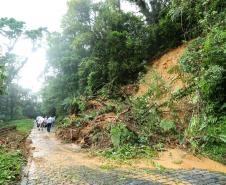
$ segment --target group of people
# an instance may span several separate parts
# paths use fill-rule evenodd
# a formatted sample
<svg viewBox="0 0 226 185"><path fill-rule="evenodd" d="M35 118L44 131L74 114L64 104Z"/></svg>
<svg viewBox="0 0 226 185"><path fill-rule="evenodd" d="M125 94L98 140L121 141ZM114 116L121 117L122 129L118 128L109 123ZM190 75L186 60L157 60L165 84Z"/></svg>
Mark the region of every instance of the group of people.
<svg viewBox="0 0 226 185"><path fill-rule="evenodd" d="M51 117L51 116L49 117L45 116L47 117L37 116L35 120L35 122L37 126L38 130L43 130L43 128L47 127L47 131L50 132L51 127L53 127L55 122L55 117Z"/></svg>

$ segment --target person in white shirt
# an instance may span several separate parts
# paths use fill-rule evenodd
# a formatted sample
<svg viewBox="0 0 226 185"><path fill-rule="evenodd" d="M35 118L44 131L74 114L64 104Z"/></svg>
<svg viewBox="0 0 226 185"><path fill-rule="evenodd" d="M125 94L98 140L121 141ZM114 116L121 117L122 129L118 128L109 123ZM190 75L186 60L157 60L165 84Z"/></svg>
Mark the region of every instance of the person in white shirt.
<svg viewBox="0 0 226 185"><path fill-rule="evenodd" d="M43 130L44 124L44 118L40 116L38 116L37 121L37 126L39 131L40 129Z"/></svg>

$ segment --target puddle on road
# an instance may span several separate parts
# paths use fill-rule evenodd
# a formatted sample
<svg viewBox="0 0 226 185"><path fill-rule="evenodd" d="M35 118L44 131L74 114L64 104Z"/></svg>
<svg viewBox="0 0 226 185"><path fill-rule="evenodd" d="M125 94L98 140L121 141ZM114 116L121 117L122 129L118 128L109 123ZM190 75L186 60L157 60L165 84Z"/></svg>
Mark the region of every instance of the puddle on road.
<svg viewBox="0 0 226 185"><path fill-rule="evenodd" d="M200 158L186 152L182 150L178 149L168 149L170 150L160 153L160 156L158 160L154 160L154 161L163 166L167 168L178 169L191 169L195 168L208 170L211 171L216 171L226 173L226 166L215 161L211 160L207 158L201 157Z"/></svg>

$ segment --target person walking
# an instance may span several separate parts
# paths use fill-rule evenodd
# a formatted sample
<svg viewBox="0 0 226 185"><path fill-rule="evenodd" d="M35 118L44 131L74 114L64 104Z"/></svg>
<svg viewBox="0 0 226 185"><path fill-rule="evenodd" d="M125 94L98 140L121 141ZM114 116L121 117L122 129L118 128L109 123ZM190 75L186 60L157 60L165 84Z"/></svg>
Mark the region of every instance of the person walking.
<svg viewBox="0 0 226 185"><path fill-rule="evenodd" d="M50 116L47 120L47 132L50 132L51 126L53 122L53 118Z"/></svg>
<svg viewBox="0 0 226 185"><path fill-rule="evenodd" d="M46 115L44 118L44 127L47 127L47 121L48 119Z"/></svg>
<svg viewBox="0 0 226 185"><path fill-rule="evenodd" d="M42 130L43 132L44 119L43 117L39 116L38 119L37 124L38 130Z"/></svg>

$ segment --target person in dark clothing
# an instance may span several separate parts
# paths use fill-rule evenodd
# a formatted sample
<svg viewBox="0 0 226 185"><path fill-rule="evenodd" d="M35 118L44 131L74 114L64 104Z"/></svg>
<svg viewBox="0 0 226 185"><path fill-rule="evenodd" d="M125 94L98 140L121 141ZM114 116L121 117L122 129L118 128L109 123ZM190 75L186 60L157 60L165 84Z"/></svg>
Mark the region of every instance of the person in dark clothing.
<svg viewBox="0 0 226 185"><path fill-rule="evenodd" d="M51 127L53 122L53 118L51 117L50 116L47 120L47 132L50 132Z"/></svg>

